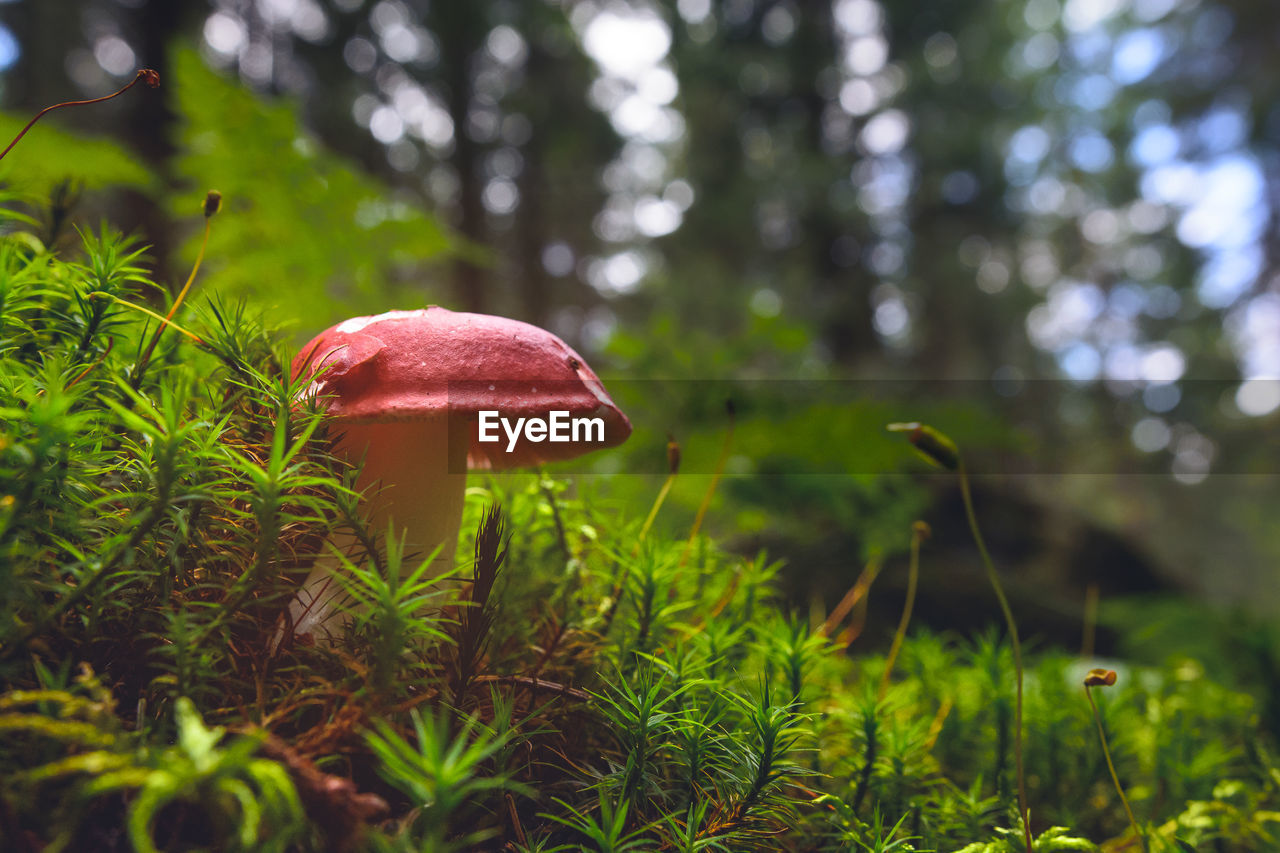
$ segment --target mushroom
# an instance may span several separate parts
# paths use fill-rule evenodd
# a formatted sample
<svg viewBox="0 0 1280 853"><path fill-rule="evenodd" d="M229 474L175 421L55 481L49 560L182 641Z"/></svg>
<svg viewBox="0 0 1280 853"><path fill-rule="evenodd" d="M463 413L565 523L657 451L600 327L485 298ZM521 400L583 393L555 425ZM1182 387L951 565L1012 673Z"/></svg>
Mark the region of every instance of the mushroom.
<svg viewBox="0 0 1280 853"><path fill-rule="evenodd" d="M371 531L384 531L393 519L396 533L405 537L405 554L423 558L438 548L430 574L438 576L452 569L463 506L467 468L504 469L567 459L623 442L631 433L630 423L580 356L555 335L522 321L432 307L349 319L322 332L302 349L291 365L295 378L310 379L301 396L321 400L340 435L333 448L336 455L363 466L354 486L363 493ZM330 553L319 558L288 610L294 632L329 641L339 630L341 587L332 577L342 563ZM349 536L332 543L345 552L356 543Z"/></svg>

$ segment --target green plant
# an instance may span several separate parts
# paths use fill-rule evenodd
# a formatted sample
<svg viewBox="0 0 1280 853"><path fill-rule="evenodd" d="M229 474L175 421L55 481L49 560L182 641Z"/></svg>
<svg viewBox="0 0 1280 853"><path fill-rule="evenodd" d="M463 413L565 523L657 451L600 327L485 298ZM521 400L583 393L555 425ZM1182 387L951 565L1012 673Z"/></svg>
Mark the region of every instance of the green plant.
<svg viewBox="0 0 1280 853"><path fill-rule="evenodd" d="M414 569L402 575L403 541L396 538L394 526L389 524L384 552L370 551L361 562L354 562L331 546L332 553L339 558L344 571L334 575L348 599L342 606L352 618L352 633L367 651L371 669L371 685L375 691L388 691L393 687L397 674L402 671L404 659L430 642L448 639L442 617L424 618L421 613L431 600L446 596L448 576L432 576L431 571L435 551L423 558Z"/></svg>
<svg viewBox="0 0 1280 853"><path fill-rule="evenodd" d="M65 751L62 757L23 769L8 780L5 794L25 801L51 788L66 788L64 822L50 841L49 849L67 849L87 842L76 835L83 818L96 809L109 808L113 795L129 795L125 824L132 847L141 853L158 851L156 832L163 832L165 848L199 834L222 850L284 850L303 833L303 810L293 782L281 764L255 756L261 735L242 735L224 744L225 729L205 726L191 700L180 696L174 704L176 743L169 748L138 744L138 738L124 731L115 720L110 696L86 669L79 680L89 696L54 690L11 693L0 699L0 730L10 735L25 732Z"/></svg>
<svg viewBox="0 0 1280 853"><path fill-rule="evenodd" d="M224 749L217 748L225 733L221 727L207 728L190 700L182 696L176 701L175 711L178 734L176 747L153 754L145 774L123 768L99 776L89 787L92 793L104 793L120 787L137 787L138 793L131 805L128 822L131 840L140 853L157 850L153 843L153 825L163 809L178 802L195 807L214 817L216 845L235 850L285 850L302 829L302 808L291 780L281 765L269 760L251 757L259 742L255 737L240 737Z"/></svg>
<svg viewBox="0 0 1280 853"><path fill-rule="evenodd" d="M880 809L875 809L869 828L869 833L872 837L864 841L861 837L853 839L856 845L867 853L907 853L916 849L912 846L911 842L919 839L912 836L905 836L899 837L899 832L908 815L904 814L892 827L886 828Z"/></svg>
<svg viewBox="0 0 1280 853"><path fill-rule="evenodd" d="M691 804L684 816L674 812L662 816L664 833L672 850L682 853L697 853L713 850L729 853L733 848L728 845L729 839L714 835L707 835L705 831L711 805L707 800L697 804Z"/></svg>
<svg viewBox="0 0 1280 853"><path fill-rule="evenodd" d="M194 49L181 47L171 52L173 107L178 117L175 129L179 152L169 165L178 177L221 189L229 208L210 238L209 278L227 298L250 298L289 318L293 333L323 329L336 317L425 304L431 295L423 292L424 267L456 248L453 239L437 221L350 162L328 150L303 123L300 107L284 99L264 100L206 66ZM187 199L169 197L167 207L176 217L187 216ZM201 238L194 231L185 249L187 258L196 256Z"/></svg>
<svg viewBox="0 0 1280 853"><path fill-rule="evenodd" d="M736 698L747 714L754 736L743 748L743 761L739 766L748 773L738 775L738 791L724 824L719 831L726 834L750 829L763 816L775 816L791 807L789 800L780 795L779 788L784 779L805 773L804 769L790 761L791 756L805 732L795 714L791 701L783 705L773 705L768 680L762 680L756 701L743 697Z"/></svg>
<svg viewBox="0 0 1280 853"><path fill-rule="evenodd" d="M622 853L626 851L644 849L646 842L643 836L647 826L628 831L628 806L625 801L614 803L605 792L599 791L597 803L598 818L592 816L592 809L576 807L561 800L555 801L568 812L567 816L548 814L547 818L572 830L593 846L589 847L597 853ZM565 851L587 849L580 845L568 844L551 849Z"/></svg>
<svg viewBox="0 0 1280 853"><path fill-rule="evenodd" d="M623 762L616 772L608 775L606 788L617 788L622 806L633 806L653 791L653 775L650 769L665 737L671 732L678 713L666 709L683 693L693 688L695 683L686 683L675 690L669 690L664 677L650 664L642 664L633 688L628 679L618 679L619 687L595 696L601 713L609 720L618 739Z"/></svg>
<svg viewBox="0 0 1280 853"><path fill-rule="evenodd" d="M459 727L449 714L435 714L425 719L416 709L410 712L415 742L408 742L385 721L378 721L365 738L378 760L378 773L409 796L414 808L403 824L400 837L416 849L434 851L469 848L492 834L491 830L468 830L465 819L478 794L494 790L527 792L527 788L503 774L490 772L484 766L509 745L513 733L486 727L475 716L464 719Z"/></svg>
<svg viewBox="0 0 1280 853"><path fill-rule="evenodd" d="M1032 840L1030 849L1037 853L1058 853L1062 851L1081 851L1085 853L1097 853L1100 848L1089 840L1068 835L1069 829L1062 827L1050 827ZM1001 837L993 841L973 843L962 848L956 853L1015 853L1024 847L1021 843L1026 828L1017 830L997 828L996 831Z"/></svg>

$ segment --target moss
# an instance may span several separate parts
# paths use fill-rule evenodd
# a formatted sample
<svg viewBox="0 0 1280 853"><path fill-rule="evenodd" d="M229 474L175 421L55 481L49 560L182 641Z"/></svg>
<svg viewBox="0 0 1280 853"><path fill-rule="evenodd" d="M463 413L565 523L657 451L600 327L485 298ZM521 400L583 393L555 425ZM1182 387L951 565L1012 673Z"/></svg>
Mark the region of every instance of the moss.
<svg viewBox="0 0 1280 853"><path fill-rule="evenodd" d="M87 235L75 256L54 255L29 234L0 237L0 828L8 849L180 849L215 838L222 849L330 849L1021 850L1010 732L1016 680L1010 649L993 634L971 641L915 629L902 641L895 665L838 641L840 628L787 612L776 589L777 563L731 554L705 535L665 539L647 521L648 508L611 505L607 481L575 484L544 474L495 479L469 489L462 568L471 583L391 582L423 555L400 554L387 531L365 529L350 469L329 454L329 427L318 414L298 409L279 336L252 309L193 294L173 318L196 338L166 331L145 360L156 322L126 304L147 304L158 291L134 243L106 229ZM1213 682L1202 668L1181 659L1161 668L1124 666L1116 688L1096 697L1117 772L1154 851L1183 842L1237 852L1275 847L1279 775L1250 697ZM1045 651L1025 656L1024 761L1034 850L1083 850L1126 833L1128 822L1097 743L1097 730L1079 686L1091 663ZM289 641L270 651L283 606L335 528L348 528L365 544L349 569L348 591L362 602L344 642L326 649Z"/></svg>

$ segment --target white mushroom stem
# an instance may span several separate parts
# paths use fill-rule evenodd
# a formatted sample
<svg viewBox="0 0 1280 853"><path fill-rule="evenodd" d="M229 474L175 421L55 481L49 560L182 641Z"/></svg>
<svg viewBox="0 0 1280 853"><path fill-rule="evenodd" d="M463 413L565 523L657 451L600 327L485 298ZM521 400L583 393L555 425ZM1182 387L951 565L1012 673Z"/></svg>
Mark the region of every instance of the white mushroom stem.
<svg viewBox="0 0 1280 853"><path fill-rule="evenodd" d="M334 452L358 464L363 457L364 465L354 487L366 496L363 508L369 534L386 536L389 522L393 522L396 539L404 538L402 574L411 572L440 545L428 576L439 576L452 570L464 503L469 433L466 424L460 420L451 426L445 416L425 420L375 423L341 423L333 425L344 434ZM341 606L348 598L333 574L342 570L342 562L326 548L288 608L295 635L311 634L318 642L328 642L340 635L347 614ZM353 535L334 535L332 545L352 559L360 559L361 548Z"/></svg>

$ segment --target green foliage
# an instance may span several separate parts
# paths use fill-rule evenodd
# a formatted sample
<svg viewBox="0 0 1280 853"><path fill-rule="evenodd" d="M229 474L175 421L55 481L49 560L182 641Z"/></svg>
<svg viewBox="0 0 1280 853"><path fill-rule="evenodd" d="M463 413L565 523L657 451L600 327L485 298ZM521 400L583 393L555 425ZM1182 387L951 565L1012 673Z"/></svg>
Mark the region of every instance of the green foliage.
<svg viewBox="0 0 1280 853"><path fill-rule="evenodd" d="M416 710L411 713L416 744L407 742L387 723L379 722L365 738L379 762L378 772L389 782L409 796L416 808L404 823L399 838L403 849L441 851L467 849L494 834L492 829L469 830L467 815L491 791L526 791L525 787L487 767L516 735L506 727L511 723L509 706L498 711L494 727L486 726L473 717L464 718L459 728L448 714L433 715L426 722Z"/></svg>
<svg viewBox="0 0 1280 853"><path fill-rule="evenodd" d="M405 201L342 158L325 150L301 124L296 105L261 101L235 83L209 70L191 49L174 52L174 76L182 152L173 164L178 174L223 192L227 208L210 238L210 274L225 296L250 295L292 317L301 329L321 328L335 316L421 306L442 297L425 286L424 262L437 258L451 245L439 225L413 202ZM170 204L175 217L193 216L199 208L176 196Z"/></svg>
<svg viewBox="0 0 1280 853"><path fill-rule="evenodd" d="M84 660L129 694L132 721L92 721L103 736L89 744L70 731L47 731L68 750L61 758L7 752L6 769L41 766L44 780L66 776L51 759L88 776L70 790L58 785L26 789L70 810L68 823L49 825L64 845L91 826L97 800L109 794L129 800L128 830L135 848L150 849L154 824L179 835L201 821L211 823L226 849L282 849L300 833L300 806L282 767L253 757L259 740L247 737L222 747L222 729L205 729L191 700L214 708L240 690L237 702L252 701L254 677L240 651L272 619L301 538L327 530L341 486L333 465L314 440L319 417L289 408L295 391L281 369L273 334L238 310L230 315L245 324L230 333L227 314L210 306L197 320L208 341L199 347L170 330L144 371L138 359L154 330L146 315L127 307L159 291L141 267L142 254L132 242L106 228L84 236L81 258L68 261L48 252L30 235L5 237L0 252L0 574L0 671L12 702L36 689L65 689L67 665ZM172 749L153 745L144 733L163 734L175 713L179 738ZM58 719L79 711L63 697L36 706ZM21 731L33 731L38 716L27 714Z"/></svg>
<svg viewBox="0 0 1280 853"><path fill-rule="evenodd" d="M1032 850L1036 853L1057 853L1057 851L1086 851L1086 853L1096 853L1099 849L1097 845L1085 839L1068 835L1069 830L1063 827L1051 827L1033 839ZM1025 850L1021 830L996 829L1001 838L988 842L979 842L965 846L957 853L1020 853Z"/></svg>
<svg viewBox="0 0 1280 853"><path fill-rule="evenodd" d="M275 762L251 757L258 744L254 738L242 737L224 749L217 748L224 735L223 728L206 728L189 698L181 697L176 701L177 745L149 755L143 774L124 767L98 776L88 787L93 794L126 788L138 788L129 810L128 825L131 841L139 853L149 853L157 849L153 840L153 826L161 810L177 802L200 808L213 819L215 847L230 850L285 850L301 831L302 808L294 787L283 767Z"/></svg>
<svg viewBox="0 0 1280 853"><path fill-rule="evenodd" d="M385 557L370 550L367 561L353 562L330 545L343 570L335 576L350 600L355 635L362 639L370 660L372 685L379 690L389 690L402 665L401 659L430 642L445 639L447 635L435 620L424 620L416 616L430 600L443 594L440 586L428 574L435 552L407 571L403 567L403 539L397 540L392 526L386 540Z"/></svg>
<svg viewBox="0 0 1280 853"><path fill-rule="evenodd" d="M847 840L853 845L853 849L870 853L908 853L915 850L911 842L916 839L909 836L900 838L901 827L909 815L904 815L891 827L886 828L880 810L876 809L865 834L853 832Z"/></svg>
<svg viewBox="0 0 1280 853"><path fill-rule="evenodd" d="M666 430L679 430L683 475L675 480L669 501L671 509L658 524L687 523L705 492L706 475L713 470L725 427L723 400L732 398L738 408L733 443L734 467L723 487L714 524L739 533L804 543L839 530L845 538L861 542L861 559L906 550L904 532L929 504L926 486L905 477L885 476L921 469L909 443L884 431L883 425L909 414L900 401L891 400L876 383L844 383L836 381L693 381L612 383L610 387L622 407L635 417L637 431L619 451L624 470L657 471L665 458ZM947 424L957 440L978 452L1023 446L1026 438L977 406L940 400L922 400L914 407ZM640 478L628 478L614 489L636 486L635 503L651 498Z"/></svg>
<svg viewBox="0 0 1280 853"><path fill-rule="evenodd" d="M109 187L131 189L150 194L158 192L159 184L152 169L120 145L106 138L88 136L59 129L55 115L41 120L0 163L0 181L21 191L41 196L49 194L62 181L71 180L79 186L90 189ZM16 136L32 117L0 114L0 149ZM134 94L146 97L149 93L139 91Z"/></svg>
<svg viewBox="0 0 1280 853"><path fill-rule="evenodd" d="M626 803L615 804L601 791L597 804L598 817L594 817L590 809L580 809L571 804L557 800L557 804L565 810L565 815L546 815L549 819L574 831L580 838L580 844L566 844L552 849L557 850L591 850L597 853L624 853L628 851L645 849L644 827L628 831L628 808Z"/></svg>
<svg viewBox="0 0 1280 853"><path fill-rule="evenodd" d="M224 728L206 728L191 700L181 696L175 703L176 742L170 747L149 744L124 729L115 715L112 698L87 668L77 680L79 690L11 691L0 700L0 729L10 740L6 763L14 761L13 748L39 747L29 755L32 763L6 776L3 793L6 803L29 806L53 789L60 805L49 825L57 828L46 849L77 849L88 841L76 835L87 815L124 793L130 800L124 820L130 843L138 853L157 852L156 827L163 824L167 838L181 837L195 827L218 849L244 851L283 851L303 833L303 809L291 778L278 762L253 757L261 738L242 735L224 744ZM35 743L17 738L27 734Z"/></svg>
<svg viewBox="0 0 1280 853"><path fill-rule="evenodd" d="M332 457L330 424L297 399L277 332L243 305L195 296L176 318L195 338L167 328L145 367L140 358L156 331L152 317L134 308L157 292L135 244L105 228L85 235L74 257L57 256L29 234L0 238L0 831L55 849L178 849L204 835L224 849L633 850L1003 851L1019 844L1012 746L1016 675L1009 647L993 632L971 641L915 630L904 643L887 694L877 697L886 662L828 637L820 612L805 619L789 611L778 590L779 563L762 553L743 557L707 537L663 536L660 524L636 541L646 507L621 505L605 481L572 483L541 473L473 481L463 519L478 535L459 546L461 571L447 579L427 577L428 562L406 565L393 527L383 539L367 528L351 468ZM1118 774L1153 844L1212 844L1233 853L1275 846L1280 780L1253 701L1183 660L1156 667L1123 666L1116 688L1096 697ZM1025 658L1026 785L1037 850L1088 850L1127 831L1079 684L1090 663L1046 652ZM284 606L335 532L362 545L334 563L353 603L352 630L330 647L281 634ZM83 662L102 676L72 678Z"/></svg>

